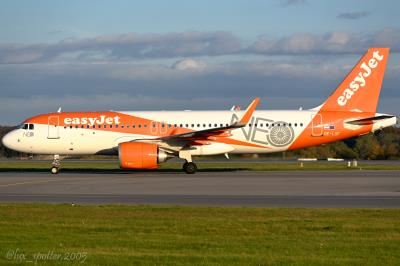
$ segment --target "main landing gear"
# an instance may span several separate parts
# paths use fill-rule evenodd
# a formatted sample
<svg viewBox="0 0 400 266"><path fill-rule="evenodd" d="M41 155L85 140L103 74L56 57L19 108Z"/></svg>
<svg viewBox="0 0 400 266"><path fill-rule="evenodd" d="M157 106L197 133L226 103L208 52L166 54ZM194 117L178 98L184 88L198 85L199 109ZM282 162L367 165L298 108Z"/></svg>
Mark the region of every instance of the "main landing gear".
<svg viewBox="0 0 400 266"><path fill-rule="evenodd" d="M195 163L191 162L185 162L183 165L183 170L188 174L192 174L196 173L197 169L197 167Z"/></svg>
<svg viewBox="0 0 400 266"><path fill-rule="evenodd" d="M197 169L197 168L196 164L192 162L192 156L188 150L182 150L180 151L179 152L179 158L184 159L185 161L185 163L183 165L183 170L188 174L192 174L196 173Z"/></svg>
<svg viewBox="0 0 400 266"><path fill-rule="evenodd" d="M54 155L54 158L52 163L51 172L53 174L57 174L59 173L59 169L61 165L60 160L60 159L59 155Z"/></svg>

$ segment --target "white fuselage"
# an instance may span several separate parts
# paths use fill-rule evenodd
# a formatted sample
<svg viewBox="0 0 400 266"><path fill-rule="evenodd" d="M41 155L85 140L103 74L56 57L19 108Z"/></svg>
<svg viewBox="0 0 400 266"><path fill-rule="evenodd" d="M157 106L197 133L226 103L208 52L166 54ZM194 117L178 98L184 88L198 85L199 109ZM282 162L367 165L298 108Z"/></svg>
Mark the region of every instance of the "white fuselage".
<svg viewBox="0 0 400 266"><path fill-rule="evenodd" d="M99 115L97 121L87 121L83 124L82 119L73 124L74 112L67 118L61 114L57 125L44 123L35 123L34 119L24 123L33 123L34 129L17 129L7 135L3 141L11 149L23 152L37 154L74 154L79 155L106 154L115 154L119 143L136 140L158 138L175 129L184 129L190 131L197 131L230 125L241 117L244 111L163 111L161 112L115 112L115 114L129 117L140 118L140 121L127 119L109 120L108 122ZM255 111L246 127L231 130L231 135L222 138L210 139L208 144L191 151L192 155L203 155L223 153L267 153L283 151L290 149L292 145L306 129L311 130L311 134L318 133L313 137L320 138L321 143L329 142L333 139L323 139L324 135L336 135L338 139L342 139L338 131L342 126L343 120L325 121L321 116L321 123L315 124L311 122L319 110L303 110L301 111ZM396 118L380 121L374 124L370 131L396 124ZM164 145L169 150L174 150L174 143L169 143ZM58 113L53 113L48 117L56 117ZM357 131L355 135L369 133ZM158 121L155 127L152 121ZM114 127L118 121L118 130Z"/></svg>

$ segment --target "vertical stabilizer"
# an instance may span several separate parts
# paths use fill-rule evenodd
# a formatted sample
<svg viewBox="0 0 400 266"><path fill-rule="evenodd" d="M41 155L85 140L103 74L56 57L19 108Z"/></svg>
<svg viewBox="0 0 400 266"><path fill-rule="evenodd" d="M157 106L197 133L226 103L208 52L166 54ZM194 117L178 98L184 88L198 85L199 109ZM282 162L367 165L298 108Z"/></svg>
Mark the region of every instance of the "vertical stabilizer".
<svg viewBox="0 0 400 266"><path fill-rule="evenodd" d="M375 113L377 106L387 61L389 54L389 48L370 48L352 70L334 92L325 102L321 107L321 111L349 111L368 112Z"/></svg>

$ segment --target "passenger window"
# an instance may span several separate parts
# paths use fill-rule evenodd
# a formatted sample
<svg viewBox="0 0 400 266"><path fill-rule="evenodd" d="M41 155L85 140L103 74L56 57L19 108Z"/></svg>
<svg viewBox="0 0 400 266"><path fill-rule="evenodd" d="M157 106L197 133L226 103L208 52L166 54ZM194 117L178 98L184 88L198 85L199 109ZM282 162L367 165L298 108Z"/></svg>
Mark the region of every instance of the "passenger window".
<svg viewBox="0 0 400 266"><path fill-rule="evenodd" d="M34 129L34 125L33 124L29 124L29 130L33 130Z"/></svg>
<svg viewBox="0 0 400 266"><path fill-rule="evenodd" d="M303 125L303 123L300 123L301 128Z"/></svg>

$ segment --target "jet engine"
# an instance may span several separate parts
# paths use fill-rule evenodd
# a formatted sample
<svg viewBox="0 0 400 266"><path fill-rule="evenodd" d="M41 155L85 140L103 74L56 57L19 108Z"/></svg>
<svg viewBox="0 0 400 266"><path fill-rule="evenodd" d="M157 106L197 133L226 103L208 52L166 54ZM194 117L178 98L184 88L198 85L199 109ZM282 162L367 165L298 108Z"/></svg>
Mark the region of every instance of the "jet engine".
<svg viewBox="0 0 400 266"><path fill-rule="evenodd" d="M172 157L164 151L159 149L158 145L154 144L139 142L123 142L118 145L118 150L120 165L121 169L154 169L158 168L160 163L164 162Z"/></svg>

